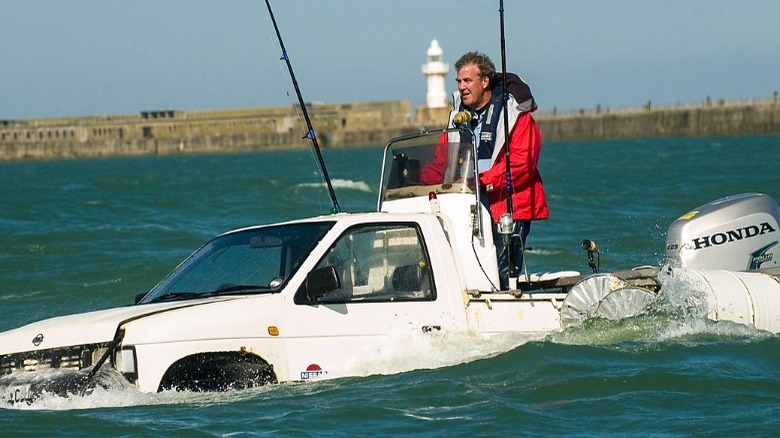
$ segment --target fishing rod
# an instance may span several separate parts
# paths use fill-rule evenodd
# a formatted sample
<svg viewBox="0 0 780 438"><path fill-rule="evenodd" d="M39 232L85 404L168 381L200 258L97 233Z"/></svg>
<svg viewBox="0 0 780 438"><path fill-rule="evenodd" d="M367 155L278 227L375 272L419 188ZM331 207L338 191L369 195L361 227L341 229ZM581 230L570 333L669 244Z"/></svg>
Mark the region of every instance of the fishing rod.
<svg viewBox="0 0 780 438"><path fill-rule="evenodd" d="M508 247L508 251L509 278L517 278L517 272L514 261L515 257L514 251L515 247L514 231L515 227L513 216L512 187L510 161L510 136L508 114L508 104L509 94L507 84L507 77L505 41L504 10L504 1L500 0L499 8L500 16L500 41L502 72L502 77L503 93L502 97L504 117L503 116L506 148L505 153L506 168L505 170L507 195L506 200L506 205L507 213L503 214L498 225L498 232L503 235Z"/></svg>
<svg viewBox="0 0 780 438"><path fill-rule="evenodd" d="M281 59L285 61L294 86L295 91L307 125L308 132L303 138L310 138L317 155L318 161L324 177L333 206L332 213L337 213L341 212L333 187L326 168L312 124L292 67L273 13L270 5L269 0L265 0L268 10L271 19L282 51Z"/></svg>

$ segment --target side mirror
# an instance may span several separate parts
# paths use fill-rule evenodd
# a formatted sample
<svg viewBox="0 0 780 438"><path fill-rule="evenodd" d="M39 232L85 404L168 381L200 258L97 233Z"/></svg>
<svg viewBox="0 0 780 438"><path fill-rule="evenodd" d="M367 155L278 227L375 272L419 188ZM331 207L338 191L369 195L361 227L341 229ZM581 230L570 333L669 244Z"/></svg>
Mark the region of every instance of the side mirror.
<svg viewBox="0 0 780 438"><path fill-rule="evenodd" d="M311 303L315 303L320 298L329 292L339 289L341 287L340 280L335 268L332 266L327 266L312 271L307 274L305 284L307 300Z"/></svg>

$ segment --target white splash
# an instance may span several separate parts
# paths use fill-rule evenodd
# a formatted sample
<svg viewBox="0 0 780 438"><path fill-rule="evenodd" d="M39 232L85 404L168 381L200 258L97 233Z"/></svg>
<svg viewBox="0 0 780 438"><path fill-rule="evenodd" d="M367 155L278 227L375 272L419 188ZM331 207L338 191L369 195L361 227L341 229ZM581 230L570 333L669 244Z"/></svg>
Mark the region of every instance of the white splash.
<svg viewBox="0 0 780 438"><path fill-rule="evenodd" d="M433 369L460 364L496 356L511 350L527 342L538 339L523 335L511 334L486 337L460 333L451 333L414 331L395 335L367 350L362 357L371 357L371 361L356 361L350 364L339 374L329 374L327 380L317 382L322 383L342 377L362 377L374 375L387 375L422 369ZM270 385L262 387L214 393L183 391L164 391L160 393L143 393L117 373L109 368L102 376L101 381L105 386L97 386L84 395L70 395L65 397L50 393L43 393L30 404L23 402L5 405L0 402L0 408L27 410L59 410L90 409L106 407L125 407L143 405L228 403L257 397L258 393L279 390L287 385ZM7 388L2 388L4 396Z"/></svg>
<svg viewBox="0 0 780 438"><path fill-rule="evenodd" d="M373 191L368 184L362 181L358 181L339 179L335 179L330 181L333 188L354 190L364 192L373 193ZM323 182L319 183L302 183L297 185L296 187L307 188L325 188L326 184Z"/></svg>
<svg viewBox="0 0 780 438"><path fill-rule="evenodd" d="M433 369L466 363L476 360L493 357L511 350L527 342L539 339L543 336L529 336L525 334L505 334L488 337L461 332L455 333L411 331L407 333L399 333L372 347L356 357L370 357L372 360L356 360L352 363L347 364L343 372L344 376L388 375L423 369ZM342 377L340 374L328 377Z"/></svg>
<svg viewBox="0 0 780 438"><path fill-rule="evenodd" d="M570 328L562 332L552 334L548 339L553 342L564 344L591 345L612 345L628 342L651 344L667 342L698 342L697 339L706 339L711 337L760 339L773 336L772 333L743 324L726 321L715 321L709 318L713 311L714 304L709 293L710 288L699 274L692 270L688 270L677 267L671 269L664 267L659 275L661 290L657 299L651 304L646 312L635 317L614 321L599 319L588 320L583 325Z"/></svg>

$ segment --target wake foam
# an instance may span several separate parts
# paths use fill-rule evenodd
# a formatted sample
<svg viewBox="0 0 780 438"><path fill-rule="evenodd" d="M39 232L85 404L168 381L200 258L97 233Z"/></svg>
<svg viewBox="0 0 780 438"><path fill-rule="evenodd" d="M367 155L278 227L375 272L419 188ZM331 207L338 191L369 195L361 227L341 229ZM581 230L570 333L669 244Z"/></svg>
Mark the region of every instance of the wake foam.
<svg viewBox="0 0 780 438"><path fill-rule="evenodd" d="M542 338L542 336L530 336L523 334L511 333L488 337L475 335L463 332L450 333L442 332L423 333L421 330L396 334L385 341L368 349L357 356L363 359L348 364L342 374L327 376L332 377L383 375L396 374L415 370L440 368L492 357L509 351L525 343Z"/></svg>
<svg viewBox="0 0 780 438"><path fill-rule="evenodd" d="M373 191L368 184L362 181L358 181L339 179L334 179L330 181L333 188L353 190L364 192L373 193ZM297 184L296 187L301 188L316 188L318 189L326 187L326 183L322 182L320 183L305 183Z"/></svg>
<svg viewBox="0 0 780 438"><path fill-rule="evenodd" d="M361 356L363 360L348 364L344 371L327 375L328 379L296 384L303 387L318 386L331 380L343 377L365 377L375 375L388 375L423 369L433 369L457 365L481 359L490 358L514 349L528 342L540 338L516 334L508 334L489 337L477 336L464 333L454 333L413 331L406 333L399 333L365 350ZM57 394L44 391L29 403L22 400L12 404L7 403L7 396L16 388L35 380L55 379L57 371L37 372L35 378L23 372L15 373L15 386L0 385L0 393L3 397L2 407L8 409L33 410L59 410L90 409L108 407L126 407L143 405L184 404L208 404L231 403L263 396L270 392L283 390L291 384L272 385L220 392L165 391L158 393L141 393L112 368L100 371L100 384L83 393Z"/></svg>
<svg viewBox="0 0 780 438"><path fill-rule="evenodd" d="M548 339L553 342L564 344L589 345L615 345L627 342L649 345L672 342L690 343L707 342L713 338L732 339L752 339L757 340L775 336L771 333L743 324L727 321L714 321L708 317L711 313L715 304L710 301L707 291L709 286L704 283L701 276L692 271L676 267L672 269L665 267L659 274L661 290L657 299L651 303L645 312L634 317L611 321L599 318L587 320L580 326L573 326L561 332L551 334Z"/></svg>

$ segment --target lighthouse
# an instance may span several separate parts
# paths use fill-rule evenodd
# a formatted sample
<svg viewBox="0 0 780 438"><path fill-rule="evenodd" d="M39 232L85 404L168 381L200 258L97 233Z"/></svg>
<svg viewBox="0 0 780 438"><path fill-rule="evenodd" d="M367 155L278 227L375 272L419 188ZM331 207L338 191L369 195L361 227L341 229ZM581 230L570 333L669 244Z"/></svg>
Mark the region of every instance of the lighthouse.
<svg viewBox="0 0 780 438"><path fill-rule="evenodd" d="M443 62L443 51L436 39L433 39L427 51L427 63L422 66L422 73L426 76L427 80L426 108L444 108L448 106L446 90L445 89L445 77L449 70L449 65Z"/></svg>

